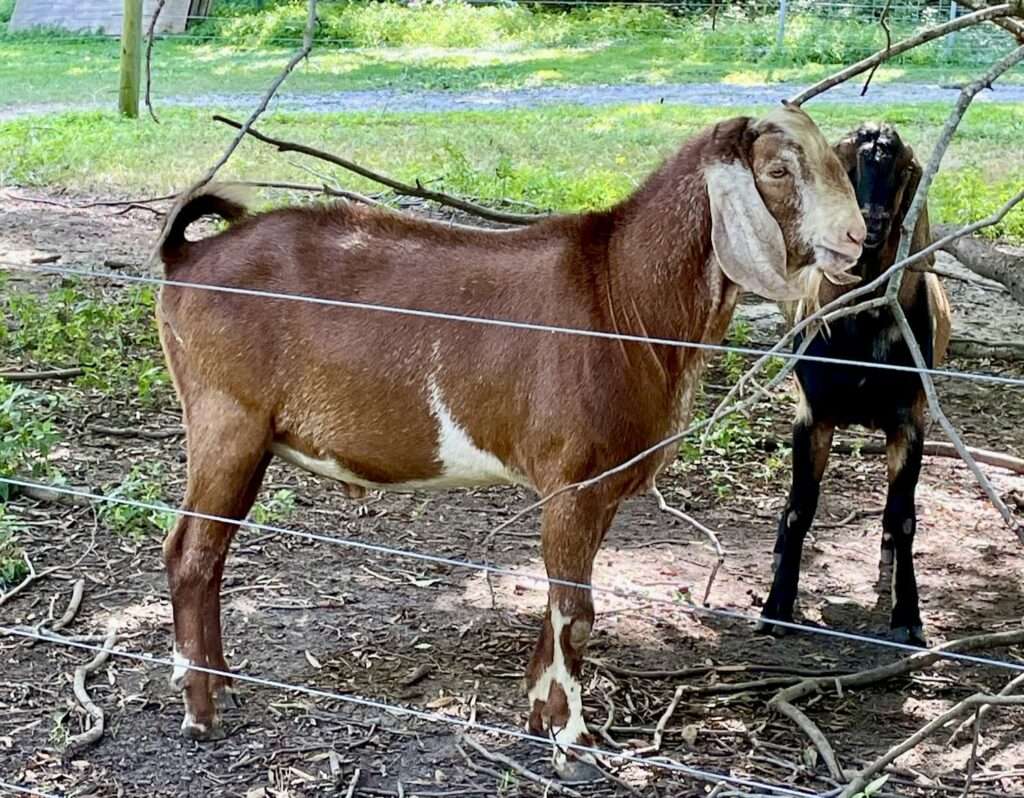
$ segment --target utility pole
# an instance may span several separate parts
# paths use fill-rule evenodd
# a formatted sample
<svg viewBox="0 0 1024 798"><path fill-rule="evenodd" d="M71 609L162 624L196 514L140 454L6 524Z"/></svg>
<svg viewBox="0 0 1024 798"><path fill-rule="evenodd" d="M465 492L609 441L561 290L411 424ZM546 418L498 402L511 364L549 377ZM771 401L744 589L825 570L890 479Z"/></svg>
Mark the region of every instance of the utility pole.
<svg viewBox="0 0 1024 798"><path fill-rule="evenodd" d="M139 111L140 82L142 49L142 30L143 0L124 0L121 47L119 106L121 114L130 118L137 118Z"/></svg>

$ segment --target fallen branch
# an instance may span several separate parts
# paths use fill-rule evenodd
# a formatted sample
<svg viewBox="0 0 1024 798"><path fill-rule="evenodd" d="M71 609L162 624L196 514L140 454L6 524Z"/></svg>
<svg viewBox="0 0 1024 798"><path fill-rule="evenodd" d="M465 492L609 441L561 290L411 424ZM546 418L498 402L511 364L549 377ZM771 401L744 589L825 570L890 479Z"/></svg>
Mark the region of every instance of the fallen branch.
<svg viewBox="0 0 1024 798"><path fill-rule="evenodd" d="M142 438L156 440L161 440L183 436L186 432L181 427L158 430L150 430L138 428L122 428L99 425L89 425L86 430L101 435L129 438Z"/></svg>
<svg viewBox="0 0 1024 798"><path fill-rule="evenodd" d="M703 596L702 603L707 606L713 584L718 572L725 560L725 552L715 532L684 512L668 505L656 484L652 484L651 491L657 501L660 510L684 521L706 536L715 552L717 559L708 578Z"/></svg>
<svg viewBox="0 0 1024 798"><path fill-rule="evenodd" d="M966 267L979 276L995 281L1004 286L1016 301L1024 304L1024 255L1016 255L1001 251L994 245L981 239L972 237L964 237L947 244L944 249ZM938 225L935 229L938 234L945 234L950 229L951 225Z"/></svg>
<svg viewBox="0 0 1024 798"><path fill-rule="evenodd" d="M886 40L886 47L884 52L887 57L892 47L891 30L888 24L888 16L891 9L892 0L886 0L886 3L882 11L879 19L879 23L885 34ZM860 93L860 96L865 96L878 67L882 62L881 60L873 66L867 77Z"/></svg>
<svg viewBox="0 0 1024 798"><path fill-rule="evenodd" d="M944 713L923 726L914 734L875 760L856 775L839 795L839 798L854 798L865 788L872 777L903 754L915 747L927 737L954 719L976 708L988 706L1024 706L1024 696L992 695L977 693L960 702Z"/></svg>
<svg viewBox="0 0 1024 798"><path fill-rule="evenodd" d="M789 102L799 105L895 56L928 42L946 35L983 22L1022 13L1019 1L987 7L928 29L884 49L822 80L794 96Z"/></svg>
<svg viewBox="0 0 1024 798"><path fill-rule="evenodd" d="M977 725L978 721L982 719L990 710L990 706L980 707L975 717L964 721L950 736L946 743L947 746L952 746L957 743L958 739L972 727ZM1009 682L997 695L1003 696L1013 693L1016 689L1024 684L1024 672Z"/></svg>
<svg viewBox="0 0 1024 798"><path fill-rule="evenodd" d="M61 631L73 621L80 609L84 594L85 580L80 578L73 584L72 595L67 607L61 617L57 620L49 627L48 632L55 633Z"/></svg>
<svg viewBox="0 0 1024 798"><path fill-rule="evenodd" d="M97 653L92 660L75 670L73 688L77 700L94 722L84 732L70 737L64 750L65 760L97 742L103 735L105 724L105 715L103 710L92 701L86 689L86 679L89 674L95 672L105 663L116 640L116 627L111 626L104 641L102 650Z"/></svg>
<svg viewBox="0 0 1024 798"><path fill-rule="evenodd" d="M49 205L68 209L79 210L100 207L113 207L127 205L139 205L172 200L177 196L173 194L140 199L122 200L110 200L92 201L85 203L67 203L45 198L29 197L8 192L9 196L19 201Z"/></svg>
<svg viewBox="0 0 1024 798"><path fill-rule="evenodd" d="M1007 454L973 447L966 447L976 462L1005 469L1020 474L1024 474L1024 459ZM861 444L841 442L834 443L831 449L832 453L845 454L885 455L887 451L886 443L873 441ZM923 455L940 457L960 459L960 454L951 443L943 441L928 441L923 444Z"/></svg>
<svg viewBox="0 0 1024 798"><path fill-rule="evenodd" d="M399 194L429 200L473 215L490 221L516 225L527 225L550 217L546 214L522 214L499 211L446 193L426 188L418 182L414 185L402 182L341 157L313 147L272 137L250 128L245 132L257 140L275 147L280 152L292 152L306 155L335 165L368 179L386 186ZM239 122L220 115L213 115L214 120L241 130L242 126Z"/></svg>
<svg viewBox="0 0 1024 798"><path fill-rule="evenodd" d="M5 380L11 382L26 382L40 380L57 380L72 379L84 375L85 369L77 367L76 368L60 369L33 372L13 371L0 371L0 380Z"/></svg>
<svg viewBox="0 0 1024 798"><path fill-rule="evenodd" d="M948 350L952 355L969 358L1006 360L1013 361L1024 359L1024 341L993 341L971 338L955 337L950 340Z"/></svg>
<svg viewBox="0 0 1024 798"><path fill-rule="evenodd" d="M842 691L861 688L904 675L928 666L940 659L944 653L964 653L984 649L1024 644L1024 628L1007 632L990 633L959 639L909 656L888 664L846 675L809 678L782 690L768 702L770 707L792 719L814 743L834 778L838 780L845 780L831 745L813 722L795 706L795 702L810 695L828 691Z"/></svg>
<svg viewBox="0 0 1024 798"><path fill-rule="evenodd" d="M530 781L543 786L545 790L556 794L572 796L572 798L582 798L581 793L559 783L535 773L514 760L500 753L490 751L467 735L463 735L460 740L490 761L510 770Z"/></svg>
<svg viewBox="0 0 1024 798"><path fill-rule="evenodd" d="M61 568L58 566L51 567L37 573L27 553L22 554L29 572L29 574L15 587L4 593L0 593L0 608L32 584L45 578Z"/></svg>
<svg viewBox="0 0 1024 798"><path fill-rule="evenodd" d="M677 707L684 692L684 685L679 685L675 691L672 700L659 720L655 728L654 737L652 745L634 751L634 754L641 755L660 752L665 730L670 719L675 712Z"/></svg>
<svg viewBox="0 0 1024 798"><path fill-rule="evenodd" d="M164 7L166 0L159 0L153 12L147 34L146 67L145 104L153 121L159 124L159 120L156 115L151 102L152 66L152 55L155 35L155 31L158 19Z"/></svg>

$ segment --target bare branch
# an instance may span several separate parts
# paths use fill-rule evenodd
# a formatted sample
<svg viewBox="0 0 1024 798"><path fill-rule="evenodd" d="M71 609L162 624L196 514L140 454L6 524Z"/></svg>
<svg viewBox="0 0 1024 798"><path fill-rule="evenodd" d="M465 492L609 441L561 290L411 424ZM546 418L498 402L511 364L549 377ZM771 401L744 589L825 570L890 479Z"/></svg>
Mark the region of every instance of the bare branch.
<svg viewBox="0 0 1024 798"><path fill-rule="evenodd" d="M943 653L952 652L963 653L982 649L1015 645L1024 642L1024 628L1010 631L984 634L955 640L928 650L922 651L888 664L851 674L809 678L782 690L769 702L769 706L794 720L815 744L835 778L842 779L842 775L836 775L836 771L840 771L834 750L817 728L803 712L796 707L794 702L810 695L832 690L838 691L864 687L913 672L928 666L940 659Z"/></svg>
<svg viewBox="0 0 1024 798"><path fill-rule="evenodd" d="M155 112L151 100L152 70L152 56L156 26L160 15L166 3L166 0L159 0L152 15L147 35L146 66L145 104L153 121L159 124L159 120Z"/></svg>
<svg viewBox="0 0 1024 798"><path fill-rule="evenodd" d="M990 710L991 706L979 707L975 718L966 720L955 730L947 741L946 745L951 746L955 744L960 736L966 732L972 725L976 725ZM1016 689L1024 684L1024 673L1022 673L1008 683L998 694L1000 696L1012 694Z"/></svg>
<svg viewBox="0 0 1024 798"><path fill-rule="evenodd" d="M892 45L891 30L888 24L888 16L891 9L892 0L886 0L886 4L883 9L880 16L879 23L883 30L886 37L886 47L884 53L888 58ZM883 61L879 61L871 69L861 91L861 96L865 96L878 67Z"/></svg>
<svg viewBox="0 0 1024 798"><path fill-rule="evenodd" d="M276 147L279 152L293 152L303 154L331 163L368 179L386 186L399 194L426 199L495 222L518 225L527 225L550 217L546 214L522 214L499 211L446 193L426 188L418 183L414 185L400 181L344 158L313 147L272 137L252 129L247 129L246 133L259 141ZM214 120L241 130L242 126L239 122L216 114Z"/></svg>
<svg viewBox="0 0 1024 798"><path fill-rule="evenodd" d="M307 57L312 49L317 20L316 12L317 0L308 0L307 17L303 38L303 44L286 65L284 69L267 90L257 107L243 124L239 126L239 131L219 160L215 163L201 180L193 187L193 191L211 181L218 171L228 160L249 131L251 127L267 108L270 101L279 88L298 64Z"/></svg>
<svg viewBox="0 0 1024 798"><path fill-rule="evenodd" d="M97 653L92 660L76 669L74 676L74 692L78 701L92 719L93 723L82 733L69 738L63 754L66 759L78 753L87 747L96 743L103 735L105 724L105 712L91 700L85 685L87 676L100 668L105 663L116 640L116 626L111 626L103 643L102 650Z"/></svg>
<svg viewBox="0 0 1024 798"><path fill-rule="evenodd" d="M978 238L965 237L946 245L945 250L967 268L979 276L995 281L1002 285L1017 302L1024 304L1024 255L1015 255L1000 251L991 244ZM935 229L938 234L947 233L951 226L947 225L937 225Z"/></svg>
<svg viewBox="0 0 1024 798"><path fill-rule="evenodd" d="M684 512L668 505L663 495L654 483L650 489L656 499L660 510L684 521L706 536L715 552L717 559L712 569L705 587L702 603L707 606L713 584L718 572L725 560L726 553L714 531L707 527L691 516Z"/></svg>
<svg viewBox="0 0 1024 798"><path fill-rule="evenodd" d="M991 706L1024 706L1024 696L1006 696L977 693L960 702L944 713L923 726L914 734L875 760L862 770L840 793L839 798L853 798L862 791L872 777L900 756L915 747L927 737L954 719L978 707Z"/></svg>
<svg viewBox="0 0 1024 798"><path fill-rule="evenodd" d="M1020 44L1024 44L1024 24L1012 18L998 18L991 20L994 24L1002 28L1012 35ZM959 0L959 4L972 10L980 10L988 6L981 0Z"/></svg>
<svg viewBox="0 0 1024 798"><path fill-rule="evenodd" d="M982 22L1021 13L1017 3L1005 3L998 5L984 8L980 10L925 30L854 64L828 77L799 93L790 100L793 104L800 105L828 90L868 70L882 62L925 43L962 29L976 25Z"/></svg>

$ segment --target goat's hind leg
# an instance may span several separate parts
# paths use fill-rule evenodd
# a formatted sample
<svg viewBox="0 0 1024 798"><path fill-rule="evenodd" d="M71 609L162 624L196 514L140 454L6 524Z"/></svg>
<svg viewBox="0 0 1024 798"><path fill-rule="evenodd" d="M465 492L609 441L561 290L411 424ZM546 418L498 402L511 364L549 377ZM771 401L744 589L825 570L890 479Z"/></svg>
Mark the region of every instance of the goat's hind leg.
<svg viewBox="0 0 1024 798"><path fill-rule="evenodd" d="M788 500L780 518L773 559L775 570L771 589L762 611L762 620L758 628L773 634L784 634L787 628L771 624L771 620L791 622L798 591L803 544L816 513L821 482L827 463L834 432L834 425L812 420L808 407L803 403L801 416L793 424L793 457L792 484Z"/></svg>
<svg viewBox="0 0 1024 798"><path fill-rule="evenodd" d="M922 413L915 413L913 418L886 430L889 486L883 521L882 563L886 562L886 547L891 547L894 571L892 578L893 605L891 619L892 634L897 641L923 646L927 645L922 624L913 555L913 546L916 530L915 493L922 465L924 430Z"/></svg>
<svg viewBox="0 0 1024 798"><path fill-rule="evenodd" d="M182 515L164 543L164 556L172 603L175 635L174 668L170 684L183 692L185 708L182 735L194 739L215 739L224 736L215 697L226 699L231 677L190 670L191 665L227 672L222 646L220 618L220 584L228 549L238 524ZM267 426L236 406L218 406L202 416L190 412L188 428L188 485L182 510L223 518L243 519L253 504L268 459L265 433Z"/></svg>

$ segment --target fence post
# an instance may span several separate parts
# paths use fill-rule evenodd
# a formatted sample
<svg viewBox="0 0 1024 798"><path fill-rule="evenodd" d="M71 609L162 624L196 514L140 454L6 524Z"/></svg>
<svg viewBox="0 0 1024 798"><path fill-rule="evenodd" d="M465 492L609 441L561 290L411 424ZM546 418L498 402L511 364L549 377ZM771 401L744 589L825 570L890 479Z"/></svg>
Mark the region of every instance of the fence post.
<svg viewBox="0 0 1024 798"><path fill-rule="evenodd" d="M119 109L122 115L137 119L139 110L140 80L141 69L143 0L124 0L124 8L122 24L120 71Z"/></svg>
<svg viewBox="0 0 1024 798"><path fill-rule="evenodd" d="M782 48L782 43L785 39L785 0L779 0L778 9L778 32L775 36L775 48L781 50Z"/></svg>
<svg viewBox="0 0 1024 798"><path fill-rule="evenodd" d="M955 32L945 36L944 47L944 55L948 61L951 57L957 33ZM955 20L958 15L958 8L956 0L950 0L949 17L950 21Z"/></svg>

